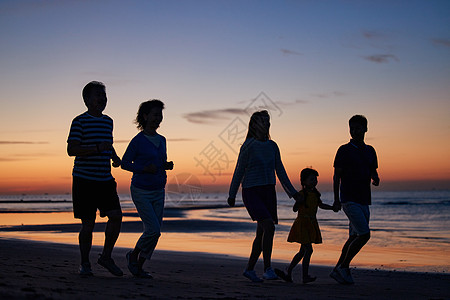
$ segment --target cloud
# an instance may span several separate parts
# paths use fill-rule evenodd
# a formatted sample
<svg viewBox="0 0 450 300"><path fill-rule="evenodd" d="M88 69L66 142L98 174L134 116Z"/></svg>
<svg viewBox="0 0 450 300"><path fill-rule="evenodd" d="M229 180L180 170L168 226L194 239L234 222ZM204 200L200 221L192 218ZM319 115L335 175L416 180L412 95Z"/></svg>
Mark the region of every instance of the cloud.
<svg viewBox="0 0 450 300"><path fill-rule="evenodd" d="M172 142L185 142L196 141L196 139L184 138L168 138L165 140ZM117 144L129 143L131 141L129 140L114 140L114 143Z"/></svg>
<svg viewBox="0 0 450 300"><path fill-rule="evenodd" d="M27 159L19 158L8 158L0 157L0 162L14 162L27 160L31 160L31 158Z"/></svg>
<svg viewBox="0 0 450 300"><path fill-rule="evenodd" d="M374 55L362 57L365 59L372 62L379 63L388 63L393 60L394 61L399 61L399 58L398 60L397 56L390 54L377 54L379 55Z"/></svg>
<svg viewBox="0 0 450 300"><path fill-rule="evenodd" d="M234 115L247 115L247 112L243 109L231 108L227 108L229 109L207 110L201 111L184 114L183 117L189 122L199 124L210 124L214 123L218 120L227 120L231 119Z"/></svg>
<svg viewBox="0 0 450 300"><path fill-rule="evenodd" d="M280 49L280 50L283 54L284 55L301 55L303 54L292 50L284 49Z"/></svg>
<svg viewBox="0 0 450 300"><path fill-rule="evenodd" d="M431 39L432 43L436 46L439 46L450 47L450 39Z"/></svg>
<svg viewBox="0 0 450 300"><path fill-rule="evenodd" d="M0 157L0 162L14 162L23 161L36 160L37 158L48 157L52 157L56 154L50 153L28 153L24 154L17 154L11 155L7 157Z"/></svg>
<svg viewBox="0 0 450 300"><path fill-rule="evenodd" d="M324 98L339 97L345 96L346 94L345 92L337 91L331 91L333 92L320 93L312 94L312 96L320 98Z"/></svg>
<svg viewBox="0 0 450 300"><path fill-rule="evenodd" d="M38 144L48 144L48 142L43 141L39 142L21 141L0 141L0 145L21 145Z"/></svg>
<svg viewBox="0 0 450 300"><path fill-rule="evenodd" d="M285 107L302 104L306 104L310 102L306 100L301 100L299 99L291 102L281 101L277 101L276 104L280 106Z"/></svg>
<svg viewBox="0 0 450 300"><path fill-rule="evenodd" d="M364 30L362 33L363 37L365 37L367 39L381 39L386 37L386 35L376 31L372 30Z"/></svg>
<svg viewBox="0 0 450 300"><path fill-rule="evenodd" d="M174 142L186 142L197 141L197 139L183 138L167 138L167 141Z"/></svg>

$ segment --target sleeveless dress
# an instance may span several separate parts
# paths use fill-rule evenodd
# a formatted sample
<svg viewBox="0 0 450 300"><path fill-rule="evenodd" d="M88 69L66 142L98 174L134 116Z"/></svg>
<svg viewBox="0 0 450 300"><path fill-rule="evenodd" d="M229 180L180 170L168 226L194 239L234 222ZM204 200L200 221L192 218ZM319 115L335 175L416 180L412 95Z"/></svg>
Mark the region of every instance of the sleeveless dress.
<svg viewBox="0 0 450 300"><path fill-rule="evenodd" d="M290 242L295 242L303 244L315 243L316 244L322 243L322 239L320 229L316 217L317 212L320 201L321 203L319 191L310 192L306 192L302 191L306 194L306 199L305 204L299 206L298 215L293 224L290 230L287 241Z"/></svg>

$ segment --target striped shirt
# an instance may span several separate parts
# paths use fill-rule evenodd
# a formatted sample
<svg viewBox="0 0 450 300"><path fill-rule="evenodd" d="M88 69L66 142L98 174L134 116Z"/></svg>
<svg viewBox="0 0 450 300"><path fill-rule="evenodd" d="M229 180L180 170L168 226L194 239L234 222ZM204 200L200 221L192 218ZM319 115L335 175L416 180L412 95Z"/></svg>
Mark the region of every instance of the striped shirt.
<svg viewBox="0 0 450 300"><path fill-rule="evenodd" d="M108 115L103 115L100 117L94 117L86 112L73 119L67 141L78 141L81 143L81 147L93 147L102 142L113 143L113 138L112 132L113 130L113 121ZM74 166L72 174L74 176L90 180L101 181L107 181L113 179L111 172L111 160L112 150L104 151L103 152L90 155L76 156L74 162Z"/></svg>

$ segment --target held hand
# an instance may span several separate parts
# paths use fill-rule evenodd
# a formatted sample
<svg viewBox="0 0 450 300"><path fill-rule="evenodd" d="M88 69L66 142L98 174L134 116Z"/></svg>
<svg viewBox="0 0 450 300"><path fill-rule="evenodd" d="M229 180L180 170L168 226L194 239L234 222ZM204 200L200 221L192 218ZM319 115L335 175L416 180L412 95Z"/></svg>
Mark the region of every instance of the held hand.
<svg viewBox="0 0 450 300"><path fill-rule="evenodd" d="M379 177L376 177L372 179L372 184L375 186L379 186L380 181Z"/></svg>
<svg viewBox="0 0 450 300"><path fill-rule="evenodd" d="M341 210L341 203L339 202L334 202L333 205L333 211L335 212L339 212L337 211Z"/></svg>
<svg viewBox="0 0 450 300"><path fill-rule="evenodd" d="M103 152L104 151L111 150L112 148L112 143L106 142L102 142L97 144L97 149L99 153Z"/></svg>
<svg viewBox="0 0 450 300"><path fill-rule="evenodd" d="M121 161L119 157L115 157L117 158L113 158L112 166L115 168L117 168L121 166Z"/></svg>
<svg viewBox="0 0 450 300"><path fill-rule="evenodd" d="M227 201L229 206L232 207L236 206L235 205L235 198L233 198L229 197Z"/></svg>
<svg viewBox="0 0 450 300"><path fill-rule="evenodd" d="M145 167L144 166L143 172L146 173L156 174L157 170L157 169L156 165L152 164L150 164Z"/></svg>
<svg viewBox="0 0 450 300"><path fill-rule="evenodd" d="M170 162L165 162L165 167L164 165L165 170L173 170L174 165L173 161L168 161Z"/></svg>

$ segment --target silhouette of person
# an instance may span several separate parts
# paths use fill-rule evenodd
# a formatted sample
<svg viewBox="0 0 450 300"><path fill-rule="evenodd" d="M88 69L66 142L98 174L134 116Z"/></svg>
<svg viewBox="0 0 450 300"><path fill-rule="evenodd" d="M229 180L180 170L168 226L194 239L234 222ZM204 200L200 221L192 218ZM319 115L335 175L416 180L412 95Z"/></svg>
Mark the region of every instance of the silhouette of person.
<svg viewBox="0 0 450 300"><path fill-rule="evenodd" d="M242 182L242 196L244 204L252 220L257 221L256 237L253 242L251 254L246 268L243 275L254 282L260 282L263 280L257 276L254 268L261 253L263 253L264 267L264 271L263 278L269 280L277 279L278 278L271 266L271 258L275 228L274 224L278 223L276 194L275 187L276 181L275 172L288 196L300 201L302 197L292 185L287 175L282 162L280 152L276 143L270 139L269 131L270 125L270 117L267 110L254 112L250 119L248 131L246 139L240 149L240 151L229 190L228 205L235 206L235 197Z"/></svg>
<svg viewBox="0 0 450 300"><path fill-rule="evenodd" d="M301 243L299 251L293 258L287 270L287 274L281 270L275 268L275 273L281 278L287 282L293 282L292 277L292 271L303 258L302 264L303 283L314 282L316 278L309 275L309 267L310 261L313 251L312 243L318 244L322 243L322 238L319 226L316 217L318 208L329 210L333 210L333 206L325 204L321 201L319 191L315 188L318 182L317 178L319 174L316 170L309 168L304 168L300 174L300 179L302 187L301 194L302 192L305 200L301 203L297 202L294 205L293 210L298 211L298 215L293 224L289 233L287 241Z"/></svg>
<svg viewBox="0 0 450 300"><path fill-rule="evenodd" d="M167 179L166 170L173 170L173 162L167 162L167 158L166 141L165 137L156 132L160 125L163 119L163 115L164 103L159 100L151 100L140 104L135 122L141 131L131 140L122 159L122 168L133 173L130 189L133 202L144 225L144 231L133 249L126 254L128 268L135 277L146 278L152 278L151 274L143 270L143 265L145 261L150 259L153 253L159 239L163 216L163 212L165 196L165 187Z"/></svg>
<svg viewBox="0 0 450 300"><path fill-rule="evenodd" d="M349 267L350 262L368 241L370 238L369 220L370 216L369 206L371 203L371 192L370 185L371 179L373 185L378 186L380 181L377 171L378 165L375 149L371 146L364 143L364 138L367 131L367 119L361 115L355 115L349 119L349 125L351 138L350 142L339 147L335 157L334 164L333 189L334 189L334 205L335 209L341 209L341 206L349 221L349 237L344 245L339 259L330 276L342 284L354 284Z"/></svg>
<svg viewBox="0 0 450 300"><path fill-rule="evenodd" d="M102 114L107 104L105 85L100 82L92 81L85 86L82 92L84 102L88 109L87 111L73 119L68 138L67 152L69 156L75 156L73 171L73 181L72 192L74 217L82 220L82 225L79 235L79 243L81 255L80 275L85 276L93 275L89 257L92 244L92 238L97 209L99 209L101 217L108 217L105 233L105 238L103 250L99 257L97 262L116 276L122 276L123 272L117 266L111 257L112 251L120 232L122 220L122 213L117 190L117 185L111 173L111 159L114 167L120 166L120 159L113 148L113 121L109 116Z"/></svg>

